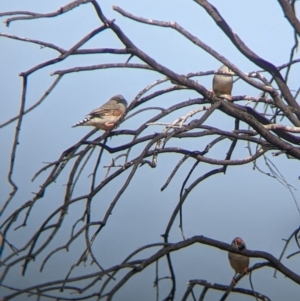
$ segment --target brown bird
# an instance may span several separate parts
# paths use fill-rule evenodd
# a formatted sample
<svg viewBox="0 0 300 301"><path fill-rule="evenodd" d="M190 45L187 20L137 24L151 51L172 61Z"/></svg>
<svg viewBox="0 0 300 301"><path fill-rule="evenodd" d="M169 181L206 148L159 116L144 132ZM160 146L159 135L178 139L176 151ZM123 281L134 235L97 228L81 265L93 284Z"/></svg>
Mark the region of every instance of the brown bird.
<svg viewBox="0 0 300 301"><path fill-rule="evenodd" d="M213 78L213 91L218 95L231 95L231 93L233 85L233 76L231 75L227 75L215 74ZM227 66L223 65L218 69L218 71L223 72L232 72Z"/></svg>
<svg viewBox="0 0 300 301"><path fill-rule="evenodd" d="M93 126L98 129L107 130L114 128L118 120L122 118L125 115L127 107L127 102L122 95L115 95L100 107L94 110L86 116L87 117L73 125L72 127L81 126Z"/></svg>
<svg viewBox="0 0 300 301"><path fill-rule="evenodd" d="M229 252L228 255L229 260L231 267L235 270L235 274L236 273L234 277L238 274L247 273L249 264L249 257L247 257L243 255L238 254ZM241 251L247 248L244 242L241 237L237 237L232 241L231 246Z"/></svg>

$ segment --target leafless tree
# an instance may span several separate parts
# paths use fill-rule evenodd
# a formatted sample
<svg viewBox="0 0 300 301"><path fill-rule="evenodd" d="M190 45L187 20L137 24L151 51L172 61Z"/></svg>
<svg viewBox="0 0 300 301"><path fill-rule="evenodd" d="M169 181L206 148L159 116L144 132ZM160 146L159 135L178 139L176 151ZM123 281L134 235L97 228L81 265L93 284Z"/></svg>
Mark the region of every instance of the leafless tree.
<svg viewBox="0 0 300 301"><path fill-rule="evenodd" d="M291 46L290 59L285 65L275 66L252 51L231 28L215 7L205 0L193 0L196 4L202 7L243 56L258 66L259 70L245 73L215 50L175 22L147 19L142 16L136 16L117 6L113 7L122 17L151 26L172 28L177 34L190 41L230 68L235 79L243 81L259 90L261 95L240 95L229 98L219 96L199 83L195 78L219 73L213 70L186 74L179 74L158 62L134 44L130 38L114 19L109 21L98 0L75 0L53 12L41 13L26 11L1 12L0 16L5 18L7 27L13 22L23 22L43 18L54 18L75 9L81 9L83 4L90 6L99 21L99 26L67 50L48 42L1 33L0 37L36 44L58 52L55 58L43 62L20 74L22 86L19 114L0 125L1 129L13 123L15 130L8 175L11 191L2 208L3 218L1 227L2 261L2 288L5 293L2 300L10 300L22 295L59 300L111 300L122 287L127 285L133 276L144 271L151 265L156 268L155 287L157 300L173 300L177 298L184 300L204 300L209 290L223 291L222 301L230 294L250 295L261 300L270 300L264 293L223 284L212 283L198 279L186 279L188 286L183 296L176 296L176 275L172 262L173 253L198 243L223 250L263 259L262 263L251 266L248 271L253 274L257 269L272 267L294 282L300 285L300 276L285 266L281 261L286 248L279 259L266 252L246 250L240 252L227 243L202 236L185 238L182 210L194 188L209 178L221 173L225 174L228 167L252 163L254 168L261 171L255 160L263 156L270 169L268 175L278 180L291 190L290 186L270 162L270 156L284 156L288 159L300 159L300 106L296 100L300 91L292 92L287 85L292 69L300 60L294 59L298 43L297 38L300 32L300 25L295 12L295 1L277 0L295 35L295 44ZM152 116L133 129L116 129L101 133L94 129L75 144L62 151L61 156L36 172L33 180L42 174L48 174L39 189L31 199L23 200L20 206L14 205L19 185L14 179L14 170L19 138L25 115L36 109L60 83L61 79L75 72L85 72L108 68L128 68L154 72L158 79L140 91L130 103L124 121L147 111ZM100 239L114 208L137 174L139 168L155 169L159 164L158 158L175 154L173 172L162 186L161 191L166 189L185 162L190 161L194 163L182 183L179 198L162 236L162 241L151 242L136 249L116 265L106 266L99 258L93 243ZM54 78L53 83L34 105L25 109L29 77L43 68L57 64L76 55L88 56L108 53L125 57L124 62L84 66L55 71L51 74ZM81 252L62 279L47 278L30 287L16 284L12 287L6 283L6 277L15 266L21 266L24 277L33 261L39 259L41 273L50 260L55 262L56 254L71 250L73 245L79 245ZM60 204L52 210L21 247L17 247L12 232L25 228L32 217L31 212L45 197L46 193L60 177L66 183ZM166 94L184 89L192 90L199 94L198 98L188 99L169 107L156 107L151 105L151 101ZM112 31L124 48L118 49L112 48L86 49L81 47L96 35L100 35L105 31ZM103 217L92 215L92 207L96 197L102 196L107 185L115 182L117 189L113 198L106 208ZM209 117L221 111L234 125L231 131L226 131L214 124L210 124ZM66 222L67 214L77 204L84 204L85 210L79 218L71 223ZM223 144L226 140L229 146L225 156L215 159L209 157L210 150ZM78 194L77 188L86 169L90 172L90 186L84 194ZM170 242L169 234L179 216L182 241ZM249 155L242 159L231 159L241 142L247 142ZM100 168L105 153L110 155L111 162L104 177L99 180ZM169 124L161 120L184 108L189 112ZM86 274L72 276L77 267L88 262L93 263L93 269L85 268ZM167 280L171 284L167 295L160 294L160 284ZM165 262L168 269L168 276L159 275L159 262ZM287 245L294 238L300 250L298 238L299 228L287 240ZM178 141L194 141L194 147L180 147ZM204 149L196 149L203 138L211 140ZM153 126L160 127L162 131L150 134L144 132ZM204 164L210 166L210 170L201 174L198 168ZM9 215L4 214L9 205L16 209ZM63 233L72 233L61 240L56 240ZM110 146L111 137L118 146ZM245 275L236 276L236 282ZM195 288L201 286L200 295ZM123 184L119 179L125 174ZM130 63L134 58L139 63ZM142 110L137 107L147 104ZM298 254L299 250L289 256Z"/></svg>

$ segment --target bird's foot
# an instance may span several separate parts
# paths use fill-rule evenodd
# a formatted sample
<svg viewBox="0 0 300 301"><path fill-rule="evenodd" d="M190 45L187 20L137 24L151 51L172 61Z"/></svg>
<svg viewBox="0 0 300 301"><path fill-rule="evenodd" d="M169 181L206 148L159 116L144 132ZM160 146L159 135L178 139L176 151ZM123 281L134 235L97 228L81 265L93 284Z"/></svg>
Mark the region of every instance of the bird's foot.
<svg viewBox="0 0 300 301"><path fill-rule="evenodd" d="M232 101L232 96L227 94L219 94L218 97L225 99L229 101Z"/></svg>

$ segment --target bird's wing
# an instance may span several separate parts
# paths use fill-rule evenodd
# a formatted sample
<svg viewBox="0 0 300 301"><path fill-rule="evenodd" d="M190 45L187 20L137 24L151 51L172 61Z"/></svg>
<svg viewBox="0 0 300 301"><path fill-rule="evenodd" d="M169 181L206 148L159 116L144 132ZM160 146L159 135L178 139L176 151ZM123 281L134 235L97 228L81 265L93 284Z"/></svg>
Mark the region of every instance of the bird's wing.
<svg viewBox="0 0 300 301"><path fill-rule="evenodd" d="M99 108L96 109L92 111L89 115L95 117L101 117L99 118L106 116L120 116L124 114L124 112L119 108L121 107L116 106L112 106L109 104L105 104Z"/></svg>
<svg viewBox="0 0 300 301"><path fill-rule="evenodd" d="M89 115L94 117L98 116L96 117L101 117L106 115L110 113L111 109L106 109L102 107L95 109L87 115Z"/></svg>

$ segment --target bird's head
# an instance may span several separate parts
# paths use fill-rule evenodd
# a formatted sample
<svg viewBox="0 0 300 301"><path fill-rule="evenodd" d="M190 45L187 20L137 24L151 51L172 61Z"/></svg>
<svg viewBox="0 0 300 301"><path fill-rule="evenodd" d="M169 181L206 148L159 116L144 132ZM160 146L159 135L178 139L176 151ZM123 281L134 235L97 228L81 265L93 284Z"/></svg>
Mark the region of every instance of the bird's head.
<svg viewBox="0 0 300 301"><path fill-rule="evenodd" d="M222 65L218 70L218 71L225 72L232 72L232 70L225 65Z"/></svg>
<svg viewBox="0 0 300 301"><path fill-rule="evenodd" d="M114 100L115 102L123 104L126 108L127 106L127 102L123 96L119 94L114 96L109 100Z"/></svg>
<svg viewBox="0 0 300 301"><path fill-rule="evenodd" d="M245 242L241 239L243 238L237 237L233 240L231 245L241 251L241 250L246 249L246 247Z"/></svg>

